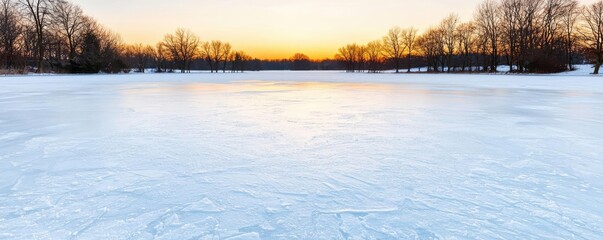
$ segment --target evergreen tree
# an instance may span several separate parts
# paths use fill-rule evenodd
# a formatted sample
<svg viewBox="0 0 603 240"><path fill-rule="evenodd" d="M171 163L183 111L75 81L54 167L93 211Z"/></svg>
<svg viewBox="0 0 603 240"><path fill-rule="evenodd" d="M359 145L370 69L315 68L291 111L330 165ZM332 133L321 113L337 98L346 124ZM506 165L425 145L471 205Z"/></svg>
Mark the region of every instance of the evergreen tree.
<svg viewBox="0 0 603 240"><path fill-rule="evenodd" d="M95 33L90 31L85 34L83 41L82 52L75 59L72 63L72 72L77 73L98 73L101 69L102 63L101 46L100 41L98 37Z"/></svg>

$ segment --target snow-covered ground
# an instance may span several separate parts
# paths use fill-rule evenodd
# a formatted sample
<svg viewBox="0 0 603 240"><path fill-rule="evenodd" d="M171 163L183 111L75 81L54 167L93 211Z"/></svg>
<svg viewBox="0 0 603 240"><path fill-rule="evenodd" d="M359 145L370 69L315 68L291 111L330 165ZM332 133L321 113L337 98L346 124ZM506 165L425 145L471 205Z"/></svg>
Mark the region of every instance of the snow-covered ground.
<svg viewBox="0 0 603 240"><path fill-rule="evenodd" d="M500 75L352 74L329 72L263 72L238 74L157 74L0 77L0 239L539 239L603 239L603 78L565 75L535 76Z"/></svg>

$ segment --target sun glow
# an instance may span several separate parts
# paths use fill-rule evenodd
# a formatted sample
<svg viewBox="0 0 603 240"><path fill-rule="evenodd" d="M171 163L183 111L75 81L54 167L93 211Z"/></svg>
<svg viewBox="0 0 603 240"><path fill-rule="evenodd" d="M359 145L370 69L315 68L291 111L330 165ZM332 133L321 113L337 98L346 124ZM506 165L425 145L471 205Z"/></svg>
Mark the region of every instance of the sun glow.
<svg viewBox="0 0 603 240"><path fill-rule="evenodd" d="M469 19L472 15L473 9L481 0L460 1L444 0L409 1L389 0L334 0L330 1L316 0L295 1L267 0L250 1L242 0L201 1L189 0L156 1L140 0L121 1L117 0L73 0L85 9L87 13L109 28L120 34L126 43L143 43L153 45L161 40L165 34L172 33L177 27L187 28L199 35L203 41L220 40L229 42L237 49L245 51L254 57L275 59L291 57L295 52L302 52L314 59L332 58L339 47L351 42L363 43L380 38L391 26L414 27L422 29L437 22L451 12L457 12L462 18Z"/></svg>

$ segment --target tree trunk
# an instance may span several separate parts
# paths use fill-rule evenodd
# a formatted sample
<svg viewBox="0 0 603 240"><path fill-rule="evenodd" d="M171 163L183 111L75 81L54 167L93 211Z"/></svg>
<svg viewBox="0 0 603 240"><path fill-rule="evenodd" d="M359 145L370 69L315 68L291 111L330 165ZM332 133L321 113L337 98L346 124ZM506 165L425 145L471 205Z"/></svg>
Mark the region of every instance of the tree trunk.
<svg viewBox="0 0 603 240"><path fill-rule="evenodd" d="M37 64L37 68L36 72L39 73L43 73L43 65L44 53L44 49L42 36L43 35L39 34L38 39L38 55Z"/></svg>
<svg viewBox="0 0 603 240"><path fill-rule="evenodd" d="M399 58L396 57L395 59L395 63L396 73L399 73L399 67L400 63Z"/></svg>
<svg viewBox="0 0 603 240"><path fill-rule="evenodd" d="M408 66L407 73L410 73L411 71L411 60L412 56L410 52L408 55Z"/></svg>

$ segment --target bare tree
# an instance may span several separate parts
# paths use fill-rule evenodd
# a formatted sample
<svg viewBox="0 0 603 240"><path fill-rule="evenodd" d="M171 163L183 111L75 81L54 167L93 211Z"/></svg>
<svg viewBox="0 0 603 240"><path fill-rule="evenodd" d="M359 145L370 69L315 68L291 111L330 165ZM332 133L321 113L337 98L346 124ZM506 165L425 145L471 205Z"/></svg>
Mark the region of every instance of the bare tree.
<svg viewBox="0 0 603 240"><path fill-rule="evenodd" d="M17 46L17 42L18 38L22 35L22 31L21 27L19 23L19 18L18 13L15 9L14 3L10 0L2 0L0 3L0 49L0 54L1 58L0 67L4 67L10 69L14 68L16 64L16 59L18 52Z"/></svg>
<svg viewBox="0 0 603 240"><path fill-rule="evenodd" d="M76 35L81 33L85 23L86 19L81 8L80 7L69 2L64 0L58 0L53 4L52 19L52 23L58 28L58 32L65 38L68 45L69 50L68 57L70 61L75 57L77 44Z"/></svg>
<svg viewBox="0 0 603 240"><path fill-rule="evenodd" d="M29 18L34 26L35 30L36 44L37 68L36 72L43 72L45 51L44 39L45 37L45 30L49 22L49 17L51 10L51 0L19 0L19 1L29 16Z"/></svg>
<svg viewBox="0 0 603 240"><path fill-rule="evenodd" d="M340 61L344 62L346 66L346 71L351 72L355 72L356 70L356 63L357 53L359 46L356 44L349 44L344 47L343 47L338 50L338 54L334 57Z"/></svg>
<svg viewBox="0 0 603 240"><path fill-rule="evenodd" d="M222 46L221 52L221 56L219 60L220 61L223 63L222 68L224 74L226 71L228 61L232 53L232 47L230 43L223 43Z"/></svg>
<svg viewBox="0 0 603 240"><path fill-rule="evenodd" d="M580 8L578 2L575 0L565 0L564 11L561 17L562 22L565 46L566 62L568 70L574 70L573 64L574 54L576 46L576 34L575 36L577 22L580 15Z"/></svg>
<svg viewBox="0 0 603 240"><path fill-rule="evenodd" d="M246 65L252 58L244 52L242 51L235 51L231 56L231 60L232 72L244 72L246 69Z"/></svg>
<svg viewBox="0 0 603 240"><path fill-rule="evenodd" d="M302 53L295 53L290 59L290 60L292 63L291 71L292 70L310 70L310 65L311 61L309 57L306 55Z"/></svg>
<svg viewBox="0 0 603 240"><path fill-rule="evenodd" d="M495 0L487 0L479 5L477 10L475 14L475 20L479 33L483 39L482 43L483 43L484 54L490 54L490 60L488 64L489 70L493 72L497 71L498 64L498 60L499 48L498 50L499 32L499 16L497 13L498 5Z"/></svg>
<svg viewBox="0 0 603 240"><path fill-rule="evenodd" d="M538 26L537 19L541 6L541 0L523 0L520 10L519 23L519 28L518 45L519 49L518 58L518 67L520 72L526 71L526 66L529 62L528 58L534 56L534 51L537 47L539 31Z"/></svg>
<svg viewBox="0 0 603 240"><path fill-rule="evenodd" d="M210 72L213 73L215 69L217 72L217 70L213 61L213 55L212 46L211 42L205 42L201 44L201 54L202 58L206 60L210 68Z"/></svg>
<svg viewBox="0 0 603 240"><path fill-rule="evenodd" d="M155 72L161 73L167 71L168 65L167 67L167 62L169 57L166 49L163 43L159 42L161 43L156 44L154 51L151 55L155 66Z"/></svg>
<svg viewBox="0 0 603 240"><path fill-rule="evenodd" d="M447 72L451 72L454 68L453 61L453 57L455 53L456 47L456 38L457 34L456 29L460 21L458 15L452 14L447 17L441 22L439 27L442 34L445 49L446 57Z"/></svg>
<svg viewBox="0 0 603 240"><path fill-rule="evenodd" d="M551 52L555 50L555 46L559 39L560 34L563 30L562 25L562 16L564 15L565 7L564 0L545 0L543 6L543 11L541 15L542 20L541 21L542 28L540 41L543 49L545 50L547 54L551 54Z"/></svg>
<svg viewBox="0 0 603 240"><path fill-rule="evenodd" d="M181 29L177 29L175 34L169 34L164 37L163 43L166 50L170 53L171 57L176 64L177 68L179 68L182 73L190 72L190 64L193 59L198 55L199 51L199 47L200 41L198 37L189 30Z"/></svg>
<svg viewBox="0 0 603 240"><path fill-rule="evenodd" d="M593 74L599 74L600 67L603 63L603 1L600 0L584 8L583 13L583 17L585 25L585 29L584 33L586 48L588 54L594 63L594 70Z"/></svg>
<svg viewBox="0 0 603 240"><path fill-rule="evenodd" d="M384 51L386 55L394 64L395 69L398 74L401 66L401 60L403 57L405 48L403 40L403 36L402 29L398 27L396 27L389 30L388 34L383 38L384 46Z"/></svg>
<svg viewBox="0 0 603 240"><path fill-rule="evenodd" d="M506 49L507 61L510 67L510 72L514 71L513 67L516 62L516 56L518 52L517 42L518 43L520 20L520 13L522 5L522 0L503 0L501 4L500 18L503 35L503 42L507 45Z"/></svg>
<svg viewBox="0 0 603 240"><path fill-rule="evenodd" d="M418 38L417 43L423 55L427 59L428 71L439 71L441 66L442 71L444 68L444 62L443 57L445 54L445 50L444 43L442 35L443 35L441 28L430 28L422 35Z"/></svg>
<svg viewBox="0 0 603 240"><path fill-rule="evenodd" d="M227 62L231 53L232 49L231 45L229 43L225 43L221 41L212 41L203 43L201 49L203 58L207 61L210 67L210 72L217 72L221 69L225 72Z"/></svg>
<svg viewBox="0 0 603 240"><path fill-rule="evenodd" d="M366 67L365 65L366 63L366 56L367 54L366 47L361 45L358 45L356 50L356 54L355 58L356 62L356 69L360 72L364 72Z"/></svg>
<svg viewBox="0 0 603 240"><path fill-rule="evenodd" d="M382 62L383 48L382 41L371 41L373 42L369 42L366 46L366 52L368 67L368 71L374 73L378 72L380 70L379 67L381 66Z"/></svg>
<svg viewBox="0 0 603 240"><path fill-rule="evenodd" d="M150 61L154 59L155 55L155 49L151 46L139 43L137 44L129 45L124 47L124 53L129 61L129 66L136 68L136 72L144 73L146 68L149 64Z"/></svg>
<svg viewBox="0 0 603 240"><path fill-rule="evenodd" d="M404 30L403 33L403 44L405 47L407 54L407 72L410 73L412 65L411 63L412 57L415 51L416 45L417 34L418 30L412 27L409 28Z"/></svg>
<svg viewBox="0 0 603 240"><path fill-rule="evenodd" d="M475 44L475 25L471 22L465 23L460 24L456 30L456 32L458 43L458 50L461 57L461 71L466 71L466 69L472 70L472 60L471 56L474 50L473 47Z"/></svg>

